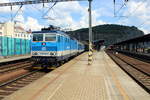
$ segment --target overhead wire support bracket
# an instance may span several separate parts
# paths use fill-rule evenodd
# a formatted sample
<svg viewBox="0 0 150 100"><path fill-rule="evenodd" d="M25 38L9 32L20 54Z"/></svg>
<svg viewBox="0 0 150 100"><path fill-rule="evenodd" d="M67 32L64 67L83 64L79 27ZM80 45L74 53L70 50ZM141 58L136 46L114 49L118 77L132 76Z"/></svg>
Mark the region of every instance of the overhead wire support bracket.
<svg viewBox="0 0 150 100"><path fill-rule="evenodd" d="M10 15L11 19L11 22L13 18L12 15L12 11L13 9L11 5L10 7L11 13L11 17Z"/></svg>
<svg viewBox="0 0 150 100"><path fill-rule="evenodd" d="M44 3L44 0L43 1L43 9L45 5Z"/></svg>

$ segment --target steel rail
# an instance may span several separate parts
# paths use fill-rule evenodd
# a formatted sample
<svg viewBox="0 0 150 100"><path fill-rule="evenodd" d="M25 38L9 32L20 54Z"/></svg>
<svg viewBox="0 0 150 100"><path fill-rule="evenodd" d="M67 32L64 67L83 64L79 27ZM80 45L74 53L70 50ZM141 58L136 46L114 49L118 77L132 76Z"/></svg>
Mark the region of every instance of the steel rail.
<svg viewBox="0 0 150 100"><path fill-rule="evenodd" d="M28 76L39 71L40 70L35 70L35 71L25 74L14 79L1 84L0 83L0 87L2 87L14 82L18 80Z"/></svg>

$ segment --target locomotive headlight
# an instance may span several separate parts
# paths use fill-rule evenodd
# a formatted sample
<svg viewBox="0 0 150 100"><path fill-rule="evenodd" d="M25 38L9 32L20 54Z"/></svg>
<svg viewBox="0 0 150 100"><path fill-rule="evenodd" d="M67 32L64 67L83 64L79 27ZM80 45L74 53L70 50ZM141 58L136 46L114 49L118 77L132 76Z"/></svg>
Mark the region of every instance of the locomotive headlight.
<svg viewBox="0 0 150 100"><path fill-rule="evenodd" d="M34 55L38 55L38 53L36 52L34 53L32 54Z"/></svg>
<svg viewBox="0 0 150 100"><path fill-rule="evenodd" d="M53 56L55 54L52 52L49 54Z"/></svg>
<svg viewBox="0 0 150 100"><path fill-rule="evenodd" d="M50 52L51 57L52 56L54 56L58 53L54 52Z"/></svg>
<svg viewBox="0 0 150 100"><path fill-rule="evenodd" d="M55 51L54 53L55 57L57 54Z"/></svg>

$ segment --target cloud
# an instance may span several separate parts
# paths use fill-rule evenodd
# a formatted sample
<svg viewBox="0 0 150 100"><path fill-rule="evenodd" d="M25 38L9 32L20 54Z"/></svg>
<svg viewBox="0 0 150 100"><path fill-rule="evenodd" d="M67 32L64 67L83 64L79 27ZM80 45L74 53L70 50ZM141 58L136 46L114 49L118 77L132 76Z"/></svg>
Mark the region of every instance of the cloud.
<svg viewBox="0 0 150 100"><path fill-rule="evenodd" d="M16 21L18 21L24 23L25 20L23 15L22 14L18 14L14 19Z"/></svg>
<svg viewBox="0 0 150 100"><path fill-rule="evenodd" d="M145 32L148 33L150 30L150 28L148 27L150 24L150 22L148 21L150 17L150 9L149 2L143 2L140 0L131 0L131 1L127 3L127 5L121 14L129 17L127 18L118 18L114 19L113 16L113 6L112 2L110 3L107 2L110 0L107 0L101 3L99 0L94 0L96 1L93 1L92 18L92 24L93 26L101 24L114 23L126 25L131 26L137 26ZM62 27L63 28L71 28L74 30L76 29L88 27L88 3L86 3L83 5L77 1L73 2L65 2L57 3L54 7L54 8L50 10L48 14L44 16L48 18L47 21L45 21L47 25L50 24ZM39 9L47 9L47 11L49 7L53 5L54 4L45 4L45 8L42 7L42 4L38 4L40 5L34 5L34 9L30 5L30 8L32 8L33 12L37 13L37 10L41 11L43 11ZM34 20L35 22L33 23L38 25L36 26L41 26L39 20L35 20L38 18L33 16L32 17ZM139 27L140 24L142 23L145 22L144 25L143 25ZM29 17L28 15L28 21L27 21L29 24ZM39 15L37 16L43 16L41 15L43 14ZM98 3L99 1L100 5ZM30 24L32 24L31 21ZM94 6L97 5L96 7ZM38 28L33 28L36 29ZM27 23L26 25L28 25Z"/></svg>
<svg viewBox="0 0 150 100"><path fill-rule="evenodd" d="M80 27L80 21L75 20L74 17L75 16L77 16L78 17L83 15L87 9L81 6L80 6L79 2L74 2L66 3L68 2L65 2L61 3L55 4L57 5L53 8L56 9L52 12L49 12L48 15L49 16L53 18L54 19L56 20L52 20L48 21L55 25L57 25L63 27L69 28L76 29Z"/></svg>
<svg viewBox="0 0 150 100"><path fill-rule="evenodd" d="M83 5L78 2L79 1L76 1L72 2L65 2L57 3L54 7L54 9L50 10L50 12L44 17L48 17L48 21L44 21L47 23L45 25L51 24L62 27L63 28L72 28L73 30L81 28L85 28L88 27L89 22L88 21L88 2L87 2ZM44 9L42 4L39 4L35 5L31 5L23 6L22 11L25 11L16 15L15 20L20 21L25 23L26 28L32 27L33 31L34 30L38 29L44 25L41 25L41 20L36 20L39 18L36 18L42 16L47 9L48 10L50 6L54 5L52 4L45 4ZM93 8L92 11L92 24L93 26L101 24L104 24L109 23L100 19L101 16L108 15L107 11L104 11L102 12L103 7L99 8ZM6 7L6 9L1 11L0 9L0 12L5 13L11 14L9 13L11 13L10 8L11 7ZM14 7L13 8L13 16L19 8L18 6ZM9 0L3 0L0 2L9 2ZM50 20L50 18L54 19L55 20ZM18 0L14 0L12 1L16 1ZM43 12L41 11L46 10ZM35 27L33 26L36 25ZM105 8L104 10L106 10ZM32 25L33 24L35 25ZM30 26L27 26L28 25Z"/></svg>
<svg viewBox="0 0 150 100"><path fill-rule="evenodd" d="M52 11L48 13L48 17L49 16L55 20L49 20L49 22L55 25L56 25L68 28L72 28L74 30L76 29L88 27L89 21L88 23L89 18L88 11L88 7L84 6L86 7L80 5L79 2L75 1L76 2L65 3L67 2L63 3L65 2L61 3L59 3L54 7L55 11ZM100 24L102 24L107 23L103 21L98 19L101 15L98 10L92 10L92 22L93 26Z"/></svg>
<svg viewBox="0 0 150 100"><path fill-rule="evenodd" d="M54 9L50 10L48 14L44 16L48 18L44 25L52 24L53 25L59 26L63 28L72 28L73 30L81 28L85 28L88 27L89 22L88 21L88 5L87 1L86 4L81 6L81 4L77 1L73 1L75 2L65 2L57 3L54 7ZM25 23L26 27L26 29L29 29L30 27L34 30L39 30L43 25L40 24L42 20L36 20L38 19L37 17L41 16L41 18L43 13L47 11L42 12L42 10L48 10L50 6L54 5L52 4L45 4L44 9L42 4L37 4L39 5L28 5L23 7L22 10L24 13L23 12L16 15L15 20L20 21ZM102 13L100 13L102 9L103 8L98 8L100 9L92 9L92 24L93 26L101 24L103 24L108 23L101 20L98 18L102 16ZM5 13L11 13L10 8L11 7L6 7L6 10L0 11L0 12ZM16 6L13 11L16 12L19 8L20 7ZM6 2L6 0L2 0L1 2ZM38 11L38 14L34 14L37 13ZM7 0L8 2L10 1L8 0ZM18 0L13 0L16 1ZM55 20L52 20L53 19Z"/></svg>
<svg viewBox="0 0 150 100"><path fill-rule="evenodd" d="M19 10L20 6L12 6L12 10L10 6L0 7L0 20L1 22L7 22L8 21L10 21L13 18L13 19L17 19L15 17L20 17L20 12L23 12L24 11L24 8L23 7ZM11 2L9 0L0 0L0 3L8 3L8 2ZM19 15L16 15L18 11ZM13 0L10 0L13 1ZM19 11L18 10L19 10Z"/></svg>
<svg viewBox="0 0 150 100"><path fill-rule="evenodd" d="M39 24L38 20L34 18L30 17L28 17L26 22L25 23L25 29L27 30L31 29L32 31L36 31L41 29L43 26Z"/></svg>

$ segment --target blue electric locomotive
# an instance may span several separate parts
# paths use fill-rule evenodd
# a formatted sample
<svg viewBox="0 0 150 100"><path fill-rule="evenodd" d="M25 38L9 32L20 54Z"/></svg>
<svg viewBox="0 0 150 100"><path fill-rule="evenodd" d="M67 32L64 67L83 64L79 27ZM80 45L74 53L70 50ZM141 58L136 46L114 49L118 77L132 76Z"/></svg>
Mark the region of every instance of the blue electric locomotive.
<svg viewBox="0 0 150 100"><path fill-rule="evenodd" d="M65 32L53 30L41 30L43 31L38 31L31 33L33 34L32 49L32 57L35 61L44 65L45 64L55 64L59 62L64 61L70 58L71 57L75 56L84 51L84 45L76 40L67 35Z"/></svg>

